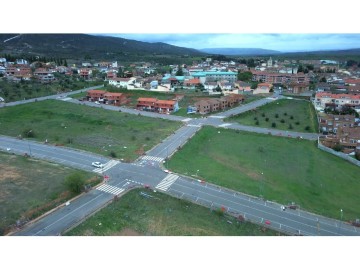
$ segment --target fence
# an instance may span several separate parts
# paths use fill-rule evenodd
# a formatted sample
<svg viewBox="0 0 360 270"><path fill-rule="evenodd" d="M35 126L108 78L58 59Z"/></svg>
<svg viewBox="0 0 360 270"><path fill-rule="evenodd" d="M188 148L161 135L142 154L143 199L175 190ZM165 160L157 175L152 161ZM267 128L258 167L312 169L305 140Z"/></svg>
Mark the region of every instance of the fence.
<svg viewBox="0 0 360 270"><path fill-rule="evenodd" d="M338 152L321 144L320 139L319 137L318 140L318 148L329 153L339 157L348 161L360 167L360 161L355 159L341 152Z"/></svg>

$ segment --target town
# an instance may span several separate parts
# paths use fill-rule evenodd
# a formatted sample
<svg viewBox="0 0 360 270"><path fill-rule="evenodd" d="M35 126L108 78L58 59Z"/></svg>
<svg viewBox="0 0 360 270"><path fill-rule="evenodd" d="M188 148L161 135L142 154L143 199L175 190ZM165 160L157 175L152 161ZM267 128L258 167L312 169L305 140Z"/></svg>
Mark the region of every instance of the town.
<svg viewBox="0 0 360 270"><path fill-rule="evenodd" d="M12 207L11 203L4 205L1 215L0 233L6 235L104 235L100 228L115 227L115 233L123 235L197 235L197 231L188 228L199 228L207 235L358 235L359 219L356 191L360 162L360 62L347 57L303 57L271 54L240 56L204 53L191 55L192 50L165 57L147 53L143 55L144 61L134 60L126 55L99 57L94 53L77 58L73 57L7 53L0 54L0 150L2 177L3 201L21 197L22 207ZM26 35L5 36L3 43L14 42L18 39L27 39ZM166 216L171 217L168 225L153 225ZM130 221L139 219L144 226L140 229ZM69 210L74 214L63 222L64 212ZM195 224L190 226L181 221L185 216ZM341 189L338 183L343 172L347 175L341 182ZM168 230L175 227L180 227L178 232ZM81 34L77 38L91 38Z"/></svg>

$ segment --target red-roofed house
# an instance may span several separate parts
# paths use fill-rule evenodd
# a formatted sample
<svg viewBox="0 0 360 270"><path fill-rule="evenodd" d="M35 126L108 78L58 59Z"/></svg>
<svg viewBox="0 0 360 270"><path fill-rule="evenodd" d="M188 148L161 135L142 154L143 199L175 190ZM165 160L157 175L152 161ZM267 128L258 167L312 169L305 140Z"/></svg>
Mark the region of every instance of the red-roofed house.
<svg viewBox="0 0 360 270"><path fill-rule="evenodd" d="M87 100L92 101L103 101L105 93L108 93L104 90L91 90L87 91Z"/></svg>
<svg viewBox="0 0 360 270"><path fill-rule="evenodd" d="M272 84L266 83L259 83L257 87L253 92L253 94L262 94L266 93L265 94L269 93L272 86Z"/></svg>
<svg viewBox="0 0 360 270"><path fill-rule="evenodd" d="M179 109L178 105L178 101L174 100L159 100L155 98L138 98L137 109L162 113L166 113L175 112Z"/></svg>
<svg viewBox="0 0 360 270"><path fill-rule="evenodd" d="M334 94L327 92L320 92L315 94L314 105L317 110L322 110L326 108L324 107L331 106L337 108L335 109L339 109L344 105L353 107L356 111L360 112L360 95L342 94Z"/></svg>
<svg viewBox="0 0 360 270"><path fill-rule="evenodd" d="M107 104L118 106L119 106L126 103L127 101L126 95L122 93L117 93L107 92L103 95L104 101Z"/></svg>
<svg viewBox="0 0 360 270"><path fill-rule="evenodd" d="M87 80L91 78L92 76L92 70L87 68L82 68L84 69L80 69L79 76L84 79Z"/></svg>
<svg viewBox="0 0 360 270"><path fill-rule="evenodd" d="M184 83L183 87L189 89L195 89L197 85L201 84L200 83L200 80L197 78L193 79L191 79L184 81Z"/></svg>

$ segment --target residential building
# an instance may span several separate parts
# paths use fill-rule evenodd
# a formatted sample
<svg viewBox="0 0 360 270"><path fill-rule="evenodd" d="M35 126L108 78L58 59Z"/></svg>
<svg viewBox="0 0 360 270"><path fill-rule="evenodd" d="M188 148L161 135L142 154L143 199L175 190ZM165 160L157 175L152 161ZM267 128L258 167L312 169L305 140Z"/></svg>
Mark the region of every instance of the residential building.
<svg viewBox="0 0 360 270"><path fill-rule="evenodd" d="M103 94L103 98L105 103L108 104L112 105L119 106L126 103L127 101L126 95L122 93L118 93L106 92L107 93Z"/></svg>
<svg viewBox="0 0 360 270"><path fill-rule="evenodd" d="M209 71L205 72L199 72L192 74L193 77L199 79L201 83L210 82L215 82L223 80L226 80L230 82L235 82L237 79L237 74L236 72L216 71Z"/></svg>
<svg viewBox="0 0 360 270"><path fill-rule="evenodd" d="M269 93L272 86L272 84L266 83L259 83L257 87L253 92L253 94L267 94Z"/></svg>
<svg viewBox="0 0 360 270"><path fill-rule="evenodd" d="M320 132L327 133L332 133L336 134L339 127L354 127L355 125L355 116L353 115L339 115L329 114L319 113L319 126Z"/></svg>
<svg viewBox="0 0 360 270"><path fill-rule="evenodd" d="M293 93L295 94L299 94L304 92L309 91L309 84L303 83L290 83L288 86L288 91Z"/></svg>
<svg viewBox="0 0 360 270"><path fill-rule="evenodd" d="M357 111L360 112L360 95L344 94L333 94L329 92L318 92L320 93L316 93L314 100L314 105L317 110L324 110L326 106L331 106L335 108L336 109L341 109L341 107L346 105L351 107Z"/></svg>
<svg viewBox="0 0 360 270"><path fill-rule="evenodd" d="M104 100L104 96L107 91L103 90L90 90L88 91L87 92L87 100L92 101L102 101Z"/></svg>
<svg viewBox="0 0 360 270"><path fill-rule="evenodd" d="M179 110L178 101L176 100L159 100L155 98L138 98L137 109L162 113L166 113L175 112Z"/></svg>

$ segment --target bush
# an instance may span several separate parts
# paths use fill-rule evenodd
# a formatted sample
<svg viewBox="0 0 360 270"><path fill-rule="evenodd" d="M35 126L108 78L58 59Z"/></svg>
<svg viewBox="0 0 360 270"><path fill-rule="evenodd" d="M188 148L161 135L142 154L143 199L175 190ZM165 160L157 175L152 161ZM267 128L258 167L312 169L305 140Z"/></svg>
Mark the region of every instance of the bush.
<svg viewBox="0 0 360 270"><path fill-rule="evenodd" d="M292 123L291 125L290 123L288 128L290 129L293 129Z"/></svg>
<svg viewBox="0 0 360 270"><path fill-rule="evenodd" d="M110 155L112 158L116 158L117 156L116 152L112 151L111 150Z"/></svg>
<svg viewBox="0 0 360 270"><path fill-rule="evenodd" d="M337 144L333 147L333 151L334 150L338 152L342 151L343 147L339 144Z"/></svg>
<svg viewBox="0 0 360 270"><path fill-rule="evenodd" d="M257 119L258 121L257 117L254 117L255 122Z"/></svg>
<svg viewBox="0 0 360 270"><path fill-rule="evenodd" d="M284 112L284 116L287 116L287 114L288 113Z"/></svg>
<svg viewBox="0 0 360 270"><path fill-rule="evenodd" d="M280 120L281 123L285 123L285 120L283 119Z"/></svg>
<svg viewBox="0 0 360 270"><path fill-rule="evenodd" d="M256 120L255 125L259 125L259 121L257 121Z"/></svg>
<svg viewBox="0 0 360 270"><path fill-rule="evenodd" d="M261 117L265 117L265 113L260 114L263 116Z"/></svg>
<svg viewBox="0 0 360 270"><path fill-rule="evenodd" d="M265 121L268 122L269 120L269 118L265 118Z"/></svg>
<svg viewBox="0 0 360 270"><path fill-rule="evenodd" d="M276 123L274 121L271 126L274 128L276 127Z"/></svg>
<svg viewBox="0 0 360 270"><path fill-rule="evenodd" d="M85 180L83 176L81 174L77 173L74 173L66 177L64 184L65 182L65 186L69 189L68 190L76 194L79 194L82 190L84 186L85 182Z"/></svg>
<svg viewBox="0 0 360 270"><path fill-rule="evenodd" d="M24 130L23 129L22 136L25 137L29 138L33 138L35 137L35 133L33 129L29 128L28 128Z"/></svg>
<svg viewBox="0 0 360 270"><path fill-rule="evenodd" d="M311 130L310 129L310 126L306 126L305 129L307 131Z"/></svg>
<svg viewBox="0 0 360 270"><path fill-rule="evenodd" d="M290 119L294 119L294 117L292 116L290 116Z"/></svg>
<svg viewBox="0 0 360 270"><path fill-rule="evenodd" d="M298 121L294 123L297 125L299 125L301 123Z"/></svg>
<svg viewBox="0 0 360 270"><path fill-rule="evenodd" d="M277 114L275 114L275 118L278 118L280 116Z"/></svg>
<svg viewBox="0 0 360 270"><path fill-rule="evenodd" d="M355 154L355 158L358 160L360 160L360 152L358 152Z"/></svg>

